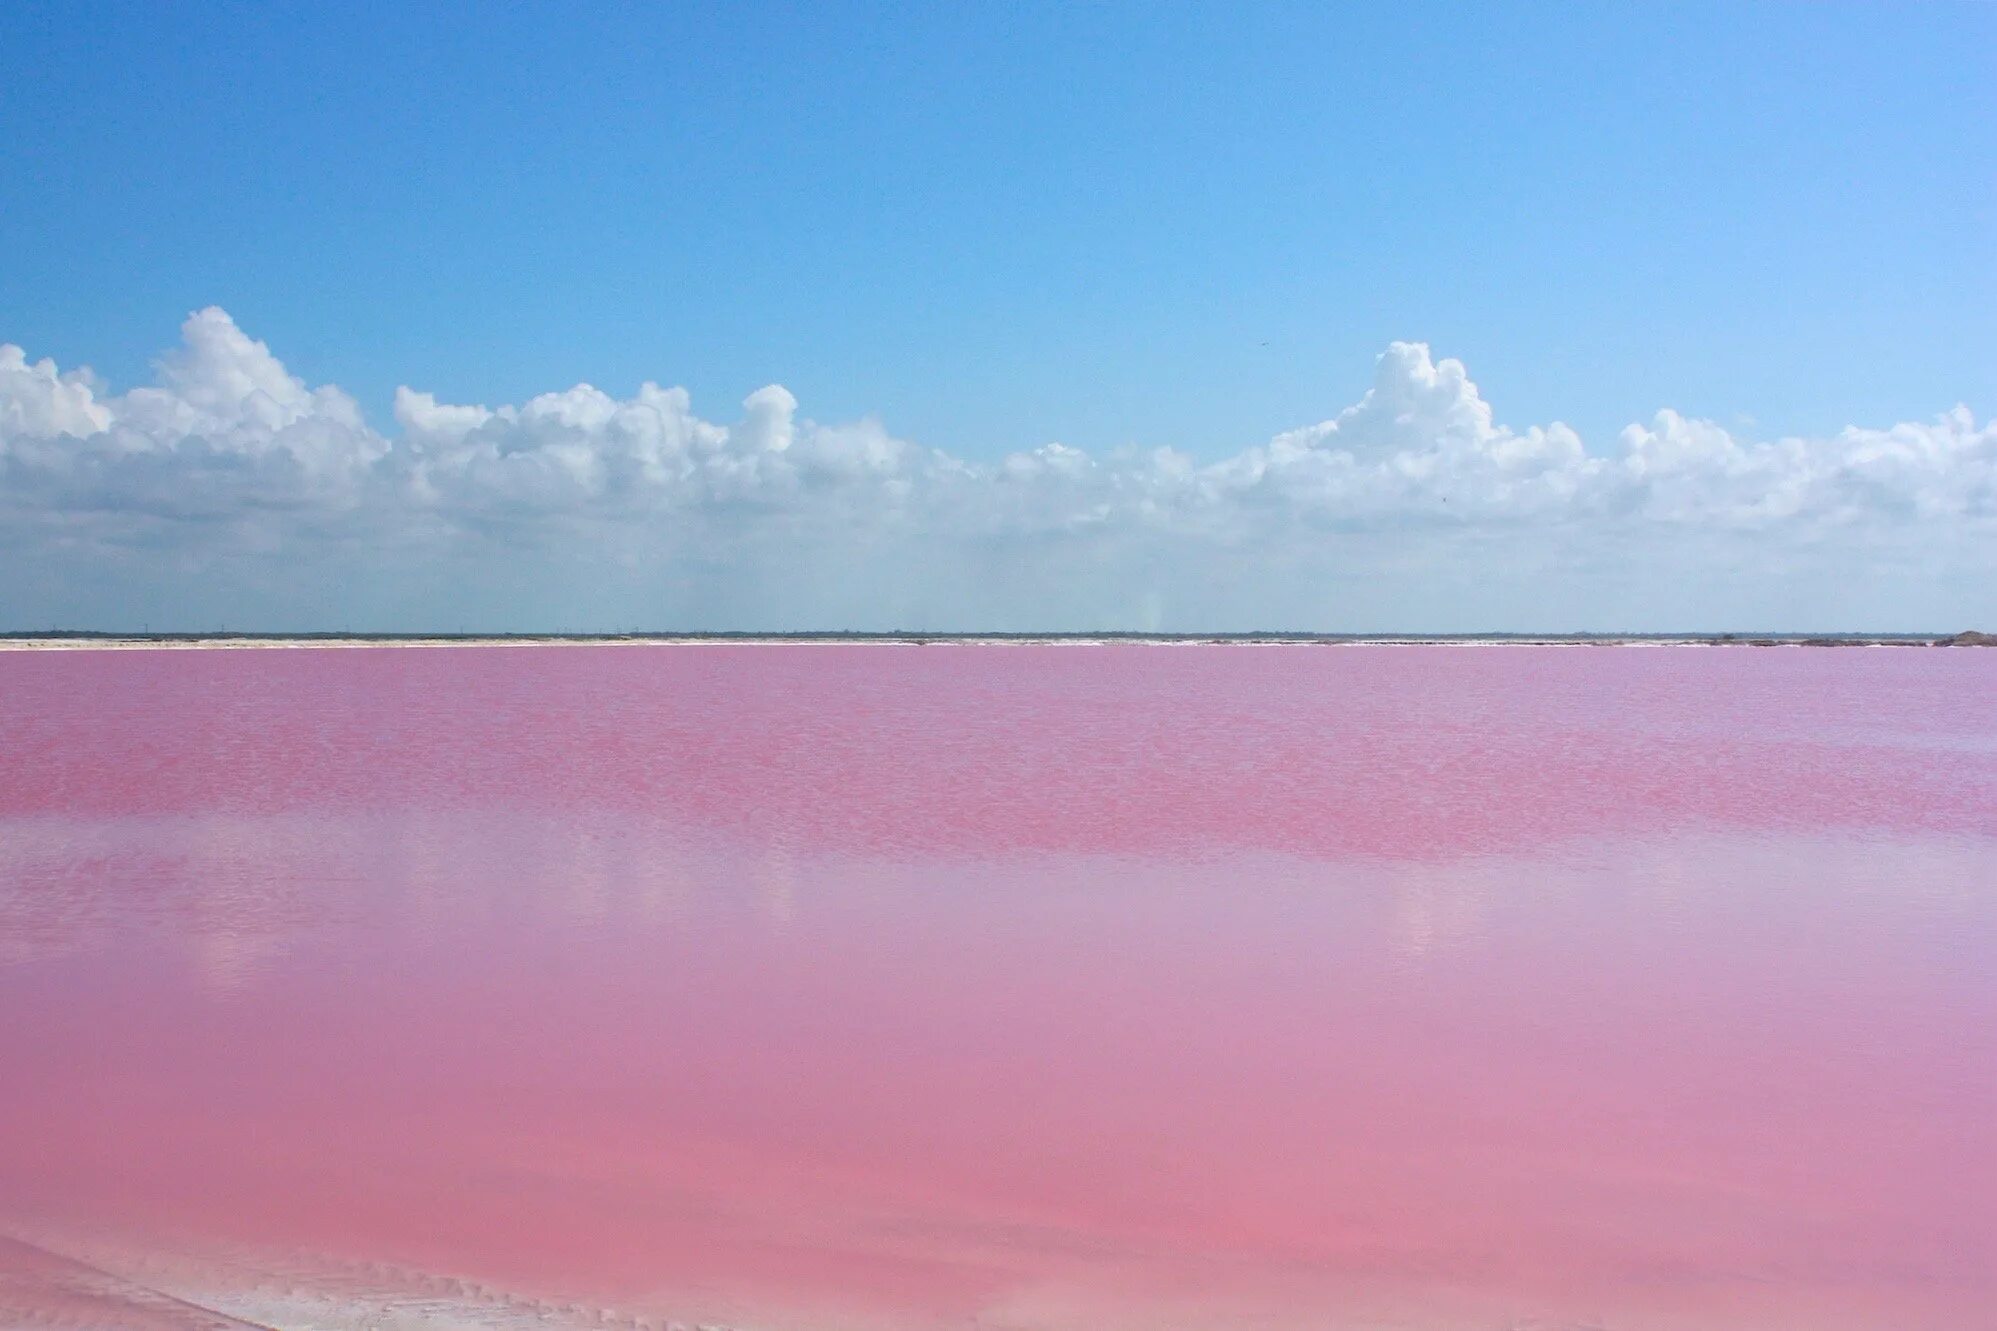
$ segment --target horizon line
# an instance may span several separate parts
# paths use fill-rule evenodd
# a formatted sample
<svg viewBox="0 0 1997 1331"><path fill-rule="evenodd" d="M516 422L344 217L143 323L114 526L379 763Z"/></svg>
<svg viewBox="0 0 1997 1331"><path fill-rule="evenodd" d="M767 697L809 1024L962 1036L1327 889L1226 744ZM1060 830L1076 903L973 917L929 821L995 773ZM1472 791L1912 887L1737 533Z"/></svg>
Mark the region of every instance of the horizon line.
<svg viewBox="0 0 1997 1331"><path fill-rule="evenodd" d="M1241 631L1063 630L915 630L911 629L707 630L641 629L625 630L378 631L341 629L280 631L215 629L189 630L42 629L0 631L0 644L121 643L170 645L183 643L418 644L644 643L755 642L945 643L954 642L1084 643L1099 642L1187 644L1288 643L1336 645L1517 643L1546 644L1877 645L1997 645L1997 636L1973 630L1937 631L1801 630L1579 631L1493 630L1454 632L1336 631L1258 629Z"/></svg>

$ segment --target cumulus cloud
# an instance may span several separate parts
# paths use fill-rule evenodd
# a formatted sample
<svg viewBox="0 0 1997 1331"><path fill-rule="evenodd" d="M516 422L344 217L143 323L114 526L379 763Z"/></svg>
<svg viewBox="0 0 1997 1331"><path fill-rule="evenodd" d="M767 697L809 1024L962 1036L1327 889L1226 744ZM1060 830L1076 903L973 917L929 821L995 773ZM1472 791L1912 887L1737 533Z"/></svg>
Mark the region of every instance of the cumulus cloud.
<svg viewBox="0 0 1997 1331"><path fill-rule="evenodd" d="M984 464L897 438L877 419L822 425L778 384L753 392L729 422L699 417L685 389L648 384L623 399L584 384L501 407L449 403L403 387L385 434L337 387L309 387L218 308L192 314L151 385L116 394L94 376L0 345L0 549L39 576L15 579L16 613L127 620L241 605L247 619L351 623L370 616L431 626L471 603L485 627L547 623L549 606L581 607L606 622L700 626L1239 627L1236 616L1301 627L1494 627L1464 614L1521 614L1561 605L1571 626L1612 612L1588 597L1621 599L1624 628L1663 614L1669 597L1631 605L1629 582L1715 575L1747 557L1768 587L1733 612L1777 623L1795 577L1850 589L1855 568L1892 604L1894 580L1986 574L1997 526L1997 429L1960 406L1930 421L1808 439L1751 440L1666 409L1597 452L1564 425L1502 426L1462 364L1409 341L1388 346L1361 401L1330 418L1208 462L1165 448L1096 455L1052 442Z"/></svg>

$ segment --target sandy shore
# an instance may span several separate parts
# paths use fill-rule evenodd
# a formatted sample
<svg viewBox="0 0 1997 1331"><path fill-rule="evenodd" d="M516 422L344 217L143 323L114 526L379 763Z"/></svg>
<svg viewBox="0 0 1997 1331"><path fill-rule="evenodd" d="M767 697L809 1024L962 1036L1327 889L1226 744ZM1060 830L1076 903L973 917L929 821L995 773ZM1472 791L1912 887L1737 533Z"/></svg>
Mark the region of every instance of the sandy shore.
<svg viewBox="0 0 1997 1331"><path fill-rule="evenodd" d="M733 1323L666 1315L655 1309L612 1308L589 1300L528 1295L473 1280L376 1262L345 1261L306 1253L199 1252L75 1238L32 1241L0 1233L0 1326L104 1326L136 1331L366 1331L473 1328L495 1331L604 1331L737 1331Z"/></svg>

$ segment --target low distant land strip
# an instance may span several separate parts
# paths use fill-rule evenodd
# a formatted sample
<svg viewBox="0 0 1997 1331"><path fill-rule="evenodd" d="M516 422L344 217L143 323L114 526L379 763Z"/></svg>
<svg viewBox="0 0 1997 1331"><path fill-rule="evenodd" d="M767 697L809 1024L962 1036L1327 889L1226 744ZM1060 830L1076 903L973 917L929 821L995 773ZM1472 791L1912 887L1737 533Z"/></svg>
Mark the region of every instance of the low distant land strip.
<svg viewBox="0 0 1997 1331"><path fill-rule="evenodd" d="M1239 633L1075 632L956 632L882 631L719 632L377 633L336 631L291 633L241 632L131 632L55 629L0 633L0 650L77 649L521 646L610 645L1160 645L1226 645L1645 646L1844 647L1997 646L1997 635L1973 630L1941 635L1929 633L1527 633L1399 634L1256 631Z"/></svg>

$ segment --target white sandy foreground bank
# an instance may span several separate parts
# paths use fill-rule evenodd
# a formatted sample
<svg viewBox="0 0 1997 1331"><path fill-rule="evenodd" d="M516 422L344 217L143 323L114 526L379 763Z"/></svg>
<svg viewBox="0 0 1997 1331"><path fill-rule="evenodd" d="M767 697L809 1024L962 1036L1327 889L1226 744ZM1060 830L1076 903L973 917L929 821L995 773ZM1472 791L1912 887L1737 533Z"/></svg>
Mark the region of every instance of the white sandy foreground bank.
<svg viewBox="0 0 1997 1331"><path fill-rule="evenodd" d="M529 1331L747 1331L733 1323L529 1296L478 1282L375 1263L338 1262L322 1257L208 1253L201 1256L75 1238L0 1236L0 1327L116 1327L124 1331Z"/></svg>

